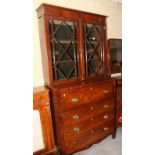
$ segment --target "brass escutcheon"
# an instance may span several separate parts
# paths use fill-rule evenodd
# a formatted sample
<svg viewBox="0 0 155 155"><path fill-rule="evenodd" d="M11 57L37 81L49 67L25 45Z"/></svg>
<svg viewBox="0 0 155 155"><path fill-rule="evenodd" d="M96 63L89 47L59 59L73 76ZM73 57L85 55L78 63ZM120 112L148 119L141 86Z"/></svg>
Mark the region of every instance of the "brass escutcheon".
<svg viewBox="0 0 155 155"><path fill-rule="evenodd" d="M78 120L79 119L79 115L73 115L73 119Z"/></svg>
<svg viewBox="0 0 155 155"><path fill-rule="evenodd" d="M104 90L103 92L104 94L108 94L109 92L109 90Z"/></svg>
<svg viewBox="0 0 155 155"><path fill-rule="evenodd" d="M104 115L103 117L104 119L108 119L108 115Z"/></svg>
<svg viewBox="0 0 155 155"><path fill-rule="evenodd" d="M108 108L110 106L106 104L102 106L104 107L102 108Z"/></svg>
<svg viewBox="0 0 155 155"><path fill-rule="evenodd" d="M108 131L108 127L104 127L104 131Z"/></svg>
<svg viewBox="0 0 155 155"><path fill-rule="evenodd" d="M80 130L80 128L78 127L74 127L73 130L75 132L79 132Z"/></svg>

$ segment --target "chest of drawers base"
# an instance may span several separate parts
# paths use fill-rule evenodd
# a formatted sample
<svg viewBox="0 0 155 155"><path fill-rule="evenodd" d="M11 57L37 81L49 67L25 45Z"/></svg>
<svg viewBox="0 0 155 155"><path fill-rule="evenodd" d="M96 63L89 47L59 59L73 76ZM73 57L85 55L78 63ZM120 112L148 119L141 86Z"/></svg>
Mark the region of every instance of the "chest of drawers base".
<svg viewBox="0 0 155 155"><path fill-rule="evenodd" d="M93 144L97 143L106 137L110 135L114 138L116 133L115 120L115 84L114 80L105 80L103 81L93 82L89 83L73 85L61 87L55 87L51 88L52 96L53 100L52 105L55 130L56 137L58 148L61 153L65 155L69 155L73 153L87 148Z"/></svg>

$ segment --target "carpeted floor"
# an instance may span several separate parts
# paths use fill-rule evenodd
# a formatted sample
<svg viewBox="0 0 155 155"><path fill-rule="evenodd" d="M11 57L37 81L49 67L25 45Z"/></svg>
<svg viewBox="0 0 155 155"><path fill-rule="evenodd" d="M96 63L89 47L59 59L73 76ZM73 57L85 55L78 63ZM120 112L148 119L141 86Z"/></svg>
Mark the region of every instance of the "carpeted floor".
<svg viewBox="0 0 155 155"><path fill-rule="evenodd" d="M95 144L88 149L74 154L75 155L122 155L122 128L118 128L117 131L116 138L114 139L112 139L112 136L110 136L105 139L99 143L97 144Z"/></svg>

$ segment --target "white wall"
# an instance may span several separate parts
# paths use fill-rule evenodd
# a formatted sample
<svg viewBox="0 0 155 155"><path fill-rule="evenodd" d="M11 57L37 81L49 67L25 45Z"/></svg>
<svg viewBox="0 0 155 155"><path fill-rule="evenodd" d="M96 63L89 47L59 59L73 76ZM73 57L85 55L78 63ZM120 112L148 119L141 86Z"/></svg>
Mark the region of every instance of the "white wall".
<svg viewBox="0 0 155 155"><path fill-rule="evenodd" d="M40 114L38 110L33 110L33 152L43 149L44 149L45 146L44 145L42 131L40 116Z"/></svg>
<svg viewBox="0 0 155 155"><path fill-rule="evenodd" d="M66 7L89 12L95 13L108 16L107 21L107 31L108 38L122 38L122 13L122 8L121 4L113 2L110 0L33 0L34 4L33 8L34 14L34 40L33 67L33 86L40 86L44 85L43 72L42 68L41 55L39 38L38 23L37 14L35 10L41 3L46 3L54 5Z"/></svg>

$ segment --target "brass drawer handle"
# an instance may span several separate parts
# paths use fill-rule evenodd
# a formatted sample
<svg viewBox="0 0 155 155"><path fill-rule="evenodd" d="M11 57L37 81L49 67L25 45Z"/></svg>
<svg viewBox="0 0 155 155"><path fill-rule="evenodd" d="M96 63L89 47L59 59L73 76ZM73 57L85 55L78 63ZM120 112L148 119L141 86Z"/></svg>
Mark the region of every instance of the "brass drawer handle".
<svg viewBox="0 0 155 155"><path fill-rule="evenodd" d="M106 104L102 106L104 107L102 108L108 108L110 106Z"/></svg>
<svg viewBox="0 0 155 155"><path fill-rule="evenodd" d="M76 120L80 119L79 118L79 115L73 115L73 119Z"/></svg>
<svg viewBox="0 0 155 155"><path fill-rule="evenodd" d="M94 110L94 108L92 107L90 107L90 110Z"/></svg>
<svg viewBox="0 0 155 155"><path fill-rule="evenodd" d="M71 100L73 103L77 103L78 102L78 98L73 98Z"/></svg>
<svg viewBox="0 0 155 155"><path fill-rule="evenodd" d="M109 90L104 90L103 92L104 94L108 94L109 92Z"/></svg>
<svg viewBox="0 0 155 155"><path fill-rule="evenodd" d="M80 128L78 127L74 127L73 130L75 132L79 132L80 130Z"/></svg>
<svg viewBox="0 0 155 155"><path fill-rule="evenodd" d="M104 119L108 119L108 115L104 115L103 117Z"/></svg>
<svg viewBox="0 0 155 155"><path fill-rule="evenodd" d="M108 131L108 127L104 127L104 131Z"/></svg>
<svg viewBox="0 0 155 155"><path fill-rule="evenodd" d="M91 86L90 88L91 92L93 89Z"/></svg>

